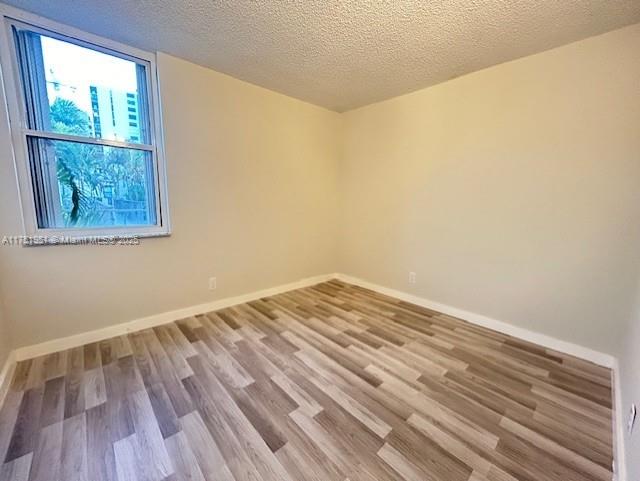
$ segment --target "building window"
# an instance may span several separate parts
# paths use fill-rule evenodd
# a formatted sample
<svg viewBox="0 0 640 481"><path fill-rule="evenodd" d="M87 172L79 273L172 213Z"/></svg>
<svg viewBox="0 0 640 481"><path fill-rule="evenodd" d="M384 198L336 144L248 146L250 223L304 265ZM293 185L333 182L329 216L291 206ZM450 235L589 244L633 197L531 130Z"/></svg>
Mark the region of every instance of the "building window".
<svg viewBox="0 0 640 481"><path fill-rule="evenodd" d="M66 27L23 14L26 18L6 18L6 24L14 41L10 48L14 62L2 57L2 70L11 71L16 64L19 71L4 76L12 128L13 141L27 235L84 237L94 235L164 235L169 233L164 161L158 112L159 106L154 55L73 31L69 35ZM131 101L136 108L135 122L130 121Z"/></svg>

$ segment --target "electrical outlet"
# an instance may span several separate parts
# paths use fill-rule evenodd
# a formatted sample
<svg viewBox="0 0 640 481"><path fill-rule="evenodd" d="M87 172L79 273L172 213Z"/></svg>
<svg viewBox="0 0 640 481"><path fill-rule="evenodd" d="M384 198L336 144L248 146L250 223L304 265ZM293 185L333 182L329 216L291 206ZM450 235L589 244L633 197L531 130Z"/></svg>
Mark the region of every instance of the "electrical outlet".
<svg viewBox="0 0 640 481"><path fill-rule="evenodd" d="M409 272L409 283L412 284L416 284L416 273L414 272Z"/></svg>
<svg viewBox="0 0 640 481"><path fill-rule="evenodd" d="M637 408L635 404L632 404L630 409L627 428L628 428L628 434L631 435L633 431L635 423L637 416Z"/></svg>
<svg viewBox="0 0 640 481"><path fill-rule="evenodd" d="M210 277L209 280L209 290L215 290L217 286L217 282L216 277Z"/></svg>

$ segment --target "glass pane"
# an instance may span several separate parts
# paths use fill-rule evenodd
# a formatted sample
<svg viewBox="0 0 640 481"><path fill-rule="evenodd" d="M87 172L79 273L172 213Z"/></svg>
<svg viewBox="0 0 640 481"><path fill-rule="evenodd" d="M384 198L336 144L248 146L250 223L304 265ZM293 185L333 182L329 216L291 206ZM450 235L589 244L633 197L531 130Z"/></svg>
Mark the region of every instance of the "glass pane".
<svg viewBox="0 0 640 481"><path fill-rule="evenodd" d="M149 143L145 67L135 62L27 30L20 30L15 33L25 93L30 129L136 143Z"/></svg>
<svg viewBox="0 0 640 481"><path fill-rule="evenodd" d="M39 188L37 203L39 228L114 227L156 225L155 191L154 172L151 152L133 149L111 147L82 143L29 137L29 147L34 186Z"/></svg>

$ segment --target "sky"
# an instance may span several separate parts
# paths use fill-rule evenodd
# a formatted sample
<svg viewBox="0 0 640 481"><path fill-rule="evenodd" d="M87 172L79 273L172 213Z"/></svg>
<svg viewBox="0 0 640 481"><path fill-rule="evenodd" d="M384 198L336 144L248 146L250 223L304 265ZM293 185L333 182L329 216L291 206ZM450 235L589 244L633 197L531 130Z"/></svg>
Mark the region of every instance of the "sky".
<svg viewBox="0 0 640 481"><path fill-rule="evenodd" d="M74 101L79 108L90 114L91 108L89 85L102 86L112 89L133 92L137 92L136 66L134 62L42 35L41 37L49 101L51 105L57 96ZM62 84L57 92L53 87L53 80Z"/></svg>

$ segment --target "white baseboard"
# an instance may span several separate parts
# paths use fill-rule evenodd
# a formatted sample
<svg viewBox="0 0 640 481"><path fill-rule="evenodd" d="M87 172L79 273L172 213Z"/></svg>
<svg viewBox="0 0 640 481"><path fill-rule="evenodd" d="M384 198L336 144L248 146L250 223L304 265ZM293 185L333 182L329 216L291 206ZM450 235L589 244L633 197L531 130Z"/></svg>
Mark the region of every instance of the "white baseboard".
<svg viewBox="0 0 640 481"><path fill-rule="evenodd" d="M36 357L148 328L250 301L327 281L334 278L440 312L521 339L610 368L614 367L615 360L613 356L525 329L511 324L433 301L400 291L384 287L346 274L338 273L322 275L303 279L298 281L242 295L223 299L153 315L110 326L100 329L19 348L14 351L15 362Z"/></svg>
<svg viewBox="0 0 640 481"><path fill-rule="evenodd" d="M625 443L625 421L624 423L625 413L623 407L619 364L616 359L612 371L614 406L614 417L613 421L614 425L613 429L614 449L614 471L615 469L614 481L627 481Z"/></svg>
<svg viewBox="0 0 640 481"><path fill-rule="evenodd" d="M339 280L356 285L396 298L476 324L523 340L531 342L550 349L577 357L608 368L613 368L615 361L613 356L561 340L485 316L450 306L400 291L382 286L354 277L340 273L335 275Z"/></svg>
<svg viewBox="0 0 640 481"><path fill-rule="evenodd" d="M110 326L100 329L19 348L14 351L16 362L72 348L160 325L169 323L174 321L244 303L266 297L328 281L336 277L335 273L302 279L298 281L238 296L223 299L153 315Z"/></svg>
<svg viewBox="0 0 640 481"><path fill-rule="evenodd" d="M626 481L624 447L624 428L619 373L617 360L613 356L522 328L509 323L426 299L408 293L385 287L341 273L335 273L307 278L291 283L246 294L161 313L92 331L57 339L34 345L19 348L11 352L0 373L0 406L1 406L15 368L16 362L44 355L167 323L262 298L336 279L359 286L445 314L527 341L613 369L615 405L614 435L616 446L616 461L617 481Z"/></svg>
<svg viewBox="0 0 640 481"><path fill-rule="evenodd" d="M16 366L15 351L11 351L8 356L0 372L0 407L2 407L5 397L8 391L13 374Z"/></svg>
<svg viewBox="0 0 640 481"><path fill-rule="evenodd" d="M397 290L381 286L349 275L338 273L335 277L344 282L362 287L436 311L527 341L567 354L592 362L598 365L612 369L615 415L612 428L614 432L614 464L616 473L614 481L627 481L624 436L625 431L618 361L614 356L522 328L512 324L460 309Z"/></svg>

